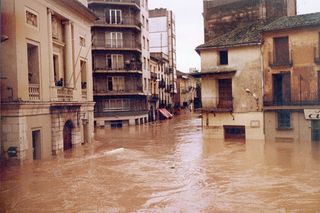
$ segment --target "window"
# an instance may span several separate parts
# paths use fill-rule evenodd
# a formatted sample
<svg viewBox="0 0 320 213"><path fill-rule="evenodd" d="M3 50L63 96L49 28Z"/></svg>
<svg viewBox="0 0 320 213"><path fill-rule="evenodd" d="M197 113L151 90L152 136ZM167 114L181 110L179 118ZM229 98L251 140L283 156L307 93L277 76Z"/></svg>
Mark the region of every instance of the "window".
<svg viewBox="0 0 320 213"><path fill-rule="evenodd" d="M146 30L149 31L149 21L150 20L146 19Z"/></svg>
<svg viewBox="0 0 320 213"><path fill-rule="evenodd" d="M148 79L144 78L144 90L147 90L147 80Z"/></svg>
<svg viewBox="0 0 320 213"><path fill-rule="evenodd" d="M113 84L112 77L108 77L107 82L107 91L113 91Z"/></svg>
<svg viewBox="0 0 320 213"><path fill-rule="evenodd" d="M124 60L123 55L119 54L113 54L111 55L112 69L117 70L123 70L124 68Z"/></svg>
<svg viewBox="0 0 320 213"><path fill-rule="evenodd" d="M111 33L106 33L106 43L107 47L115 48L119 48L123 47L123 37L122 32L109 32Z"/></svg>
<svg viewBox="0 0 320 213"><path fill-rule="evenodd" d="M147 39L147 49L149 52L149 39Z"/></svg>
<svg viewBox="0 0 320 213"><path fill-rule="evenodd" d="M222 65L228 65L228 51L224 50L225 51L219 51L219 64Z"/></svg>
<svg viewBox="0 0 320 213"><path fill-rule="evenodd" d="M108 24L122 24L122 12L123 11L119 10L110 9L106 15L106 20Z"/></svg>
<svg viewBox="0 0 320 213"><path fill-rule="evenodd" d="M278 38L274 38L274 64L277 65L285 65L290 63L289 54L289 46L288 37L280 37Z"/></svg>
<svg viewBox="0 0 320 213"><path fill-rule="evenodd" d="M80 36L79 38L80 44L80 46L85 47L86 45L86 39L84 37Z"/></svg>
<svg viewBox="0 0 320 213"><path fill-rule="evenodd" d="M81 76L81 87L82 89L86 89L87 87L87 64L85 60L80 60L80 64Z"/></svg>
<svg viewBox="0 0 320 213"><path fill-rule="evenodd" d="M118 91L118 92L126 90L125 89L125 80L123 76L122 77L118 76L120 77L112 77L112 78L113 91Z"/></svg>
<svg viewBox="0 0 320 213"><path fill-rule="evenodd" d="M28 43L27 46L27 51L28 69L28 80L29 84L39 84L39 49L37 45L35 45Z"/></svg>
<svg viewBox="0 0 320 213"><path fill-rule="evenodd" d="M38 16L34 13L29 10L26 10L26 23L34 27L38 27Z"/></svg>
<svg viewBox="0 0 320 213"><path fill-rule="evenodd" d="M108 100L105 100L104 105L104 111L123 111L130 110L130 100L128 99L112 99Z"/></svg>
<svg viewBox="0 0 320 213"><path fill-rule="evenodd" d="M63 86L62 83L62 81L60 81L59 66L59 56L55 54L53 54L53 60L54 74L54 78L56 86Z"/></svg>
<svg viewBox="0 0 320 213"><path fill-rule="evenodd" d="M142 14L142 25L144 28L145 24L145 18ZM142 0L142 2L143 2L143 1Z"/></svg>
<svg viewBox="0 0 320 213"><path fill-rule="evenodd" d="M147 48L146 47L146 40L144 36L143 37L143 49Z"/></svg>
<svg viewBox="0 0 320 213"><path fill-rule="evenodd" d="M52 37L55 39L59 39L59 35L58 24L59 26L57 18L54 16L52 16Z"/></svg>
<svg viewBox="0 0 320 213"><path fill-rule="evenodd" d="M144 56L143 61L143 68L145 71L146 67L146 58Z"/></svg>
<svg viewBox="0 0 320 213"><path fill-rule="evenodd" d="M291 115L290 111L282 110L284 111L280 111L277 113L278 123L278 129L290 129L291 127Z"/></svg>

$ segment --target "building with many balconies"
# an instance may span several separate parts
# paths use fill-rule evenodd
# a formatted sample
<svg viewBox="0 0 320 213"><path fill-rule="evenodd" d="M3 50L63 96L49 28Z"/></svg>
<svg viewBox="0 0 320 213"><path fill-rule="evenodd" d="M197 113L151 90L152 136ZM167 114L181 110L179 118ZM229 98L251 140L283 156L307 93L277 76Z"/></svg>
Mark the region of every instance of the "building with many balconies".
<svg viewBox="0 0 320 213"><path fill-rule="evenodd" d="M1 155L16 157L21 160L46 158L63 150L69 149L80 144L90 142L93 132L93 115L94 103L92 99L91 40L91 27L96 17L87 7L76 0L3 0L1 4L1 39L0 56L1 76Z"/></svg>
<svg viewBox="0 0 320 213"><path fill-rule="evenodd" d="M149 11L150 19L150 52L152 53L159 54L164 53L168 58L169 66L165 73L168 74L169 78L166 86L166 90L170 93L170 98L167 103L170 109L174 107L174 97L177 92L176 79L177 81L176 66L176 41L175 22L175 18L173 12L164 8L157 8Z"/></svg>
<svg viewBox="0 0 320 213"><path fill-rule="evenodd" d="M148 122L148 103L147 98L149 94L150 76L149 68L150 56L149 52L148 15L148 4L146 0L88 0L89 7L99 18L92 28L92 40L93 78L94 84L93 89L95 105L95 126L118 127L141 124Z"/></svg>

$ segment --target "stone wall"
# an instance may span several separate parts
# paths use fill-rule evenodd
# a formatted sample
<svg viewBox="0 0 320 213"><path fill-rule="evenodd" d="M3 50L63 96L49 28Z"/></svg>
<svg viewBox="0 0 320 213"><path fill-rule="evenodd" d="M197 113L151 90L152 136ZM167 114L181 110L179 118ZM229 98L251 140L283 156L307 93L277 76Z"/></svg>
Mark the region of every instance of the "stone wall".
<svg viewBox="0 0 320 213"><path fill-rule="evenodd" d="M216 37L226 33L238 27L240 27L259 20L265 21L266 20L278 18L283 16L292 15L296 15L296 0L233 0L221 1L213 0L209 1L205 0L204 3L204 15L205 37L205 43Z"/></svg>
<svg viewBox="0 0 320 213"><path fill-rule="evenodd" d="M56 154L64 148L63 137L63 132L64 126L67 121L71 121L73 125L72 132L72 146L77 145L82 143L81 132L80 124L81 118L80 107L56 107L58 108L53 108L51 109L52 115L51 113L52 137L52 154Z"/></svg>

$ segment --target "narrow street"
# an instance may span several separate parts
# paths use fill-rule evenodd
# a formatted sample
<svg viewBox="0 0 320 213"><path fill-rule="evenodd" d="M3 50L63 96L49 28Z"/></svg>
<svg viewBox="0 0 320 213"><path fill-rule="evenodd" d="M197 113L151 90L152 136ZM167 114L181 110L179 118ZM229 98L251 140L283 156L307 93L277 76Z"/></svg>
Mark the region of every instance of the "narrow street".
<svg viewBox="0 0 320 213"><path fill-rule="evenodd" d="M320 207L320 144L290 143L279 143L252 141L242 142L232 141L228 142L210 139L210 129L202 129L200 118L196 115L181 115L173 119L148 125L129 127L118 129L97 129L95 133L95 140L93 144L86 145L47 160L27 162L20 166L2 167L0 175L0 212L43 212L47 211L60 212L216 212L256 212L260 211L269 212L285 212L289 211L306 212L317 212Z"/></svg>

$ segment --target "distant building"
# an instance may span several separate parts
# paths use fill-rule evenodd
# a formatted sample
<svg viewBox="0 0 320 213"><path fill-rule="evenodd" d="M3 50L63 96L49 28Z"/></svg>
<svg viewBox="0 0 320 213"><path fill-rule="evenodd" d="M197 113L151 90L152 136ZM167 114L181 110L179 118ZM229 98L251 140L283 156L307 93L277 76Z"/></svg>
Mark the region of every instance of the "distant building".
<svg viewBox="0 0 320 213"><path fill-rule="evenodd" d="M150 67L151 73L152 88L151 99L150 101L154 103L152 109L149 109L154 112L152 113L155 117L153 118L157 118L159 117L158 110L162 108L169 108L170 103L172 103L171 91L170 84L170 78L171 76L169 70L169 59L167 55L163 53L151 53Z"/></svg>
<svg viewBox="0 0 320 213"><path fill-rule="evenodd" d="M278 19L265 27L263 35L264 43L263 47L264 75L264 92L265 132L267 141L283 141L287 142L300 141L320 141L320 71L320 13L315 13L290 17L285 17Z"/></svg>
<svg viewBox="0 0 320 213"><path fill-rule="evenodd" d="M240 27L228 33L214 39L196 48L201 57L201 72L192 74L201 78L201 92L203 120L203 126L213 128L213 133L212 137L222 139L230 139L234 138L239 139L264 139L263 124L263 97L262 92L263 72L261 50L262 41L261 30L262 25L259 22L245 27Z"/></svg>
<svg viewBox="0 0 320 213"><path fill-rule="evenodd" d="M0 47L1 85L1 156L14 156L17 150L17 158L21 160L46 158L61 151L66 150L81 144L90 142L93 135L93 113L94 103L92 99L91 40L91 26L97 17L83 5L75 0L53 0L49 1L35 0L2 0L1 5L1 23L3 40Z"/></svg>
<svg viewBox="0 0 320 213"><path fill-rule="evenodd" d="M167 86L170 91L171 95L168 105L173 107L174 103L173 102L174 96L177 92L176 85L176 81L177 77L176 72L176 41L175 22L175 18L173 12L163 8L157 8L149 11L150 21L150 53L162 53L168 56L169 64L169 69L168 71L170 75L169 81Z"/></svg>
<svg viewBox="0 0 320 213"><path fill-rule="evenodd" d="M196 79L190 75L189 74L178 71L177 72L177 93L175 97L175 102L179 108L187 108L191 110L195 109L194 108L194 102L196 95Z"/></svg>
<svg viewBox="0 0 320 213"><path fill-rule="evenodd" d="M275 20L276 19L285 16L292 16L297 14L297 7L296 0L203 0L204 8L204 20L205 42L207 42L230 31L242 26L245 26L254 22L259 21Z"/></svg>
<svg viewBox="0 0 320 213"><path fill-rule="evenodd" d="M120 127L130 125L136 125L148 122L148 99L150 82L149 61L150 63L149 44L149 20L147 0L120 0L116 1L110 0L88 0L89 8L100 18L92 28L93 40L92 52L93 60L94 102L96 102L95 109L95 125L99 127Z"/></svg>

